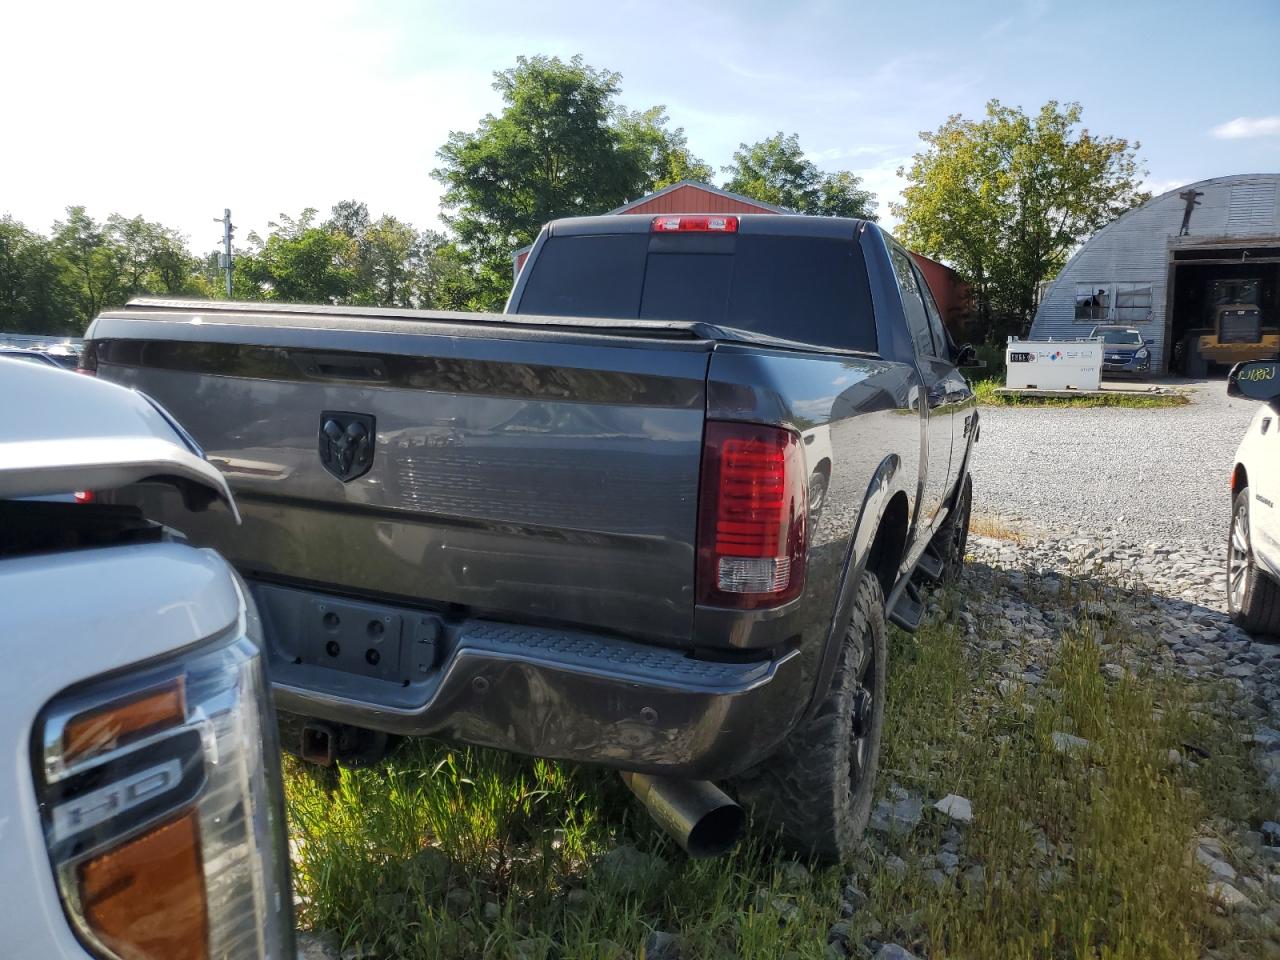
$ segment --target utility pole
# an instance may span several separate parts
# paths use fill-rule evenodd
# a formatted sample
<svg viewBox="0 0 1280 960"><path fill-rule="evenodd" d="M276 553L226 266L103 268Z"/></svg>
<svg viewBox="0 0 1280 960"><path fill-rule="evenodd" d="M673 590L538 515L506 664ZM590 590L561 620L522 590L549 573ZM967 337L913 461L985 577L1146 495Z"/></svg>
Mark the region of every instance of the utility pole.
<svg viewBox="0 0 1280 960"><path fill-rule="evenodd" d="M230 208L224 208L224 218L214 218L215 222L223 223L224 230L224 252L219 255L219 267L225 271L226 294L228 299L232 299L233 293L232 275L233 269L232 246L233 227Z"/></svg>

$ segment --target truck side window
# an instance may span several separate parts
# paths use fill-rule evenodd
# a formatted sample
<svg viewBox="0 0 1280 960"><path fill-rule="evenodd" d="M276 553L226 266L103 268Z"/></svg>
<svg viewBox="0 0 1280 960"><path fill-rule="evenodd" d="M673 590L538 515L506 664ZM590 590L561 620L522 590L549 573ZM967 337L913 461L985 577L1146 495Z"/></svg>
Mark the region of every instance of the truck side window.
<svg viewBox="0 0 1280 960"><path fill-rule="evenodd" d="M922 356L937 356L929 323L920 289L908 255L896 246L891 246L890 251L894 272L899 286L907 323L917 353Z"/></svg>
<svg viewBox="0 0 1280 960"><path fill-rule="evenodd" d="M948 340L941 316L927 281L922 272L917 266L914 271L922 294L931 332L933 336L936 355L942 358L948 358L950 354L948 347Z"/></svg>

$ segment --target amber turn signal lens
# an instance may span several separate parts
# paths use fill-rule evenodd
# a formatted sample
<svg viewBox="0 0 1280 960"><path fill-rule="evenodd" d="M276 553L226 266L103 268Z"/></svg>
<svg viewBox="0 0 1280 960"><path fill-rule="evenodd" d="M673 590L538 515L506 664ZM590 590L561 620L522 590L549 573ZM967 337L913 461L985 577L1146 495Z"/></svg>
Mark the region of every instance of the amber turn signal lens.
<svg viewBox="0 0 1280 960"><path fill-rule="evenodd" d="M126 701L114 703L74 717L67 723L63 735L63 762L68 764L104 750L111 749L139 736L182 724L185 720L186 709L183 679L180 677L165 686Z"/></svg>
<svg viewBox="0 0 1280 960"><path fill-rule="evenodd" d="M82 913L91 932L116 956L130 960L208 960L208 921L196 815L193 810L134 839L86 861L78 868Z"/></svg>

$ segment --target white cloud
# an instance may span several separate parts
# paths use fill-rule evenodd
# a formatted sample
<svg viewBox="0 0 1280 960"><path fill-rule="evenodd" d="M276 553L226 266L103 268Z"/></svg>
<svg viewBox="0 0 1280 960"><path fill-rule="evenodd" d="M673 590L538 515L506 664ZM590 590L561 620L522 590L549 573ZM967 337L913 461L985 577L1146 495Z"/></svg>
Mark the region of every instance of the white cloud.
<svg viewBox="0 0 1280 960"><path fill-rule="evenodd" d="M820 165L860 157L870 156L875 157L901 151L901 145L877 144L862 145L846 147L832 147L805 152L809 159Z"/></svg>
<svg viewBox="0 0 1280 960"><path fill-rule="evenodd" d="M1280 115L1260 117L1239 117L1213 128L1211 132L1212 136L1221 139L1238 139L1262 137L1280 135Z"/></svg>
<svg viewBox="0 0 1280 960"><path fill-rule="evenodd" d="M1172 179L1168 178L1149 178L1142 185L1144 189L1151 193L1153 197L1160 195L1190 182L1187 178Z"/></svg>
<svg viewBox="0 0 1280 960"><path fill-rule="evenodd" d="M858 168L854 167L851 171L863 179L862 187L875 193L877 200L877 211L882 225L889 229L896 227L898 220L890 214L889 206L890 202L901 202L901 190L907 181L897 176L897 169L910 163L910 155L900 155L886 158L872 166Z"/></svg>

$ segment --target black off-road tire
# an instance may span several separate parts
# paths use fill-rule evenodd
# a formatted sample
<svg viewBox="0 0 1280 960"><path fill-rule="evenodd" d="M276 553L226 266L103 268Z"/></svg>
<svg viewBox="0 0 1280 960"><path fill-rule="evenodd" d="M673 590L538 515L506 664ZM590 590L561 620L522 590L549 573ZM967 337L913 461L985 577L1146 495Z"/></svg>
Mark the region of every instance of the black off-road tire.
<svg viewBox="0 0 1280 960"><path fill-rule="evenodd" d="M1258 567L1253 553L1249 529L1250 492L1246 486L1236 496L1233 502L1231 527L1228 538L1228 567L1227 576L1228 610L1234 622L1251 633L1275 636L1280 635L1280 585L1265 572Z"/></svg>
<svg viewBox="0 0 1280 960"><path fill-rule="evenodd" d="M757 830L780 832L785 844L797 853L835 863L849 861L857 851L870 816L883 727L887 654L885 602L879 579L869 573L862 574L830 690L814 716L787 739L779 750L737 783L738 797L753 817Z"/></svg>
<svg viewBox="0 0 1280 960"><path fill-rule="evenodd" d="M953 509L935 535L939 554L942 558L943 566L941 581L944 585L952 585L958 582L963 570L971 517L972 491L972 482L971 475L966 473Z"/></svg>

